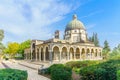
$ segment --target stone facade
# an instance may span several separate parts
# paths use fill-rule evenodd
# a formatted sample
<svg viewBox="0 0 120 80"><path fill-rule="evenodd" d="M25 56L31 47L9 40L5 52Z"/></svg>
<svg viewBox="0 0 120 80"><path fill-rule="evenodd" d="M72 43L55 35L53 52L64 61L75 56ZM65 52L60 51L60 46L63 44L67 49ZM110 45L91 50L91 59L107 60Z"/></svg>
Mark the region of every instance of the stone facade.
<svg viewBox="0 0 120 80"><path fill-rule="evenodd" d="M67 24L65 31L64 38L63 40L59 39L59 37L55 37L55 38L43 41L41 40L32 40L31 43L31 47L27 49L25 49L25 59L29 60L44 61L42 62L50 61L48 62L61 61L59 62L63 61L78 60L98 60L102 59L102 53L101 55L102 49L102 47L97 47L93 44L95 43L90 42L87 37L87 33L83 24L83 23L78 20L77 21L77 16L75 15L73 15L73 20Z"/></svg>

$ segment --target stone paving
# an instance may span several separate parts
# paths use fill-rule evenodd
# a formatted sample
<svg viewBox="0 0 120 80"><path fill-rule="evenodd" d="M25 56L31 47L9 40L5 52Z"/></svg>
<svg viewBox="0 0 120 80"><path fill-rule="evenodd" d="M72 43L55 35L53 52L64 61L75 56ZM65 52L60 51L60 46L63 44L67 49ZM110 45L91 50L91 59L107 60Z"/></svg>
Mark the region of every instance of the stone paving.
<svg viewBox="0 0 120 80"><path fill-rule="evenodd" d="M0 61L0 69L4 68L4 67Z"/></svg>
<svg viewBox="0 0 120 80"><path fill-rule="evenodd" d="M2 61L3 63L7 65L7 66L11 68L23 70L27 70L28 74L28 80L51 80L43 76L39 75L38 76L37 68L36 70L34 69L32 69L28 67L21 65L19 63L29 66L33 67L34 66L36 68L40 67L39 66L39 65L32 64L25 62L21 61L23 62L18 61L20 62L11 61L13 62L9 61ZM0 68L5 68L1 63L0 64Z"/></svg>

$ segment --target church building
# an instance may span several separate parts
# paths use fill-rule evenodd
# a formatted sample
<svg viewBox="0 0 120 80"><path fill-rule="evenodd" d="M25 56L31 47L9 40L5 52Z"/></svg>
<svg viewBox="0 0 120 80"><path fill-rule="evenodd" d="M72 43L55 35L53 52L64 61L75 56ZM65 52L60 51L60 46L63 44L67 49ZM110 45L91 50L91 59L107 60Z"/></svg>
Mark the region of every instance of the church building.
<svg viewBox="0 0 120 80"><path fill-rule="evenodd" d="M92 41L91 43L88 39L87 33L84 25L81 21L77 19L77 15L73 15L73 19L67 24L64 32L64 39L60 39L59 37L59 33L58 29L55 33L55 34L54 38L46 40L42 41L44 40L32 40L31 43L31 47L24 50L25 58L27 60L32 60L44 62L52 62L57 61L61 62L65 61L64 62L76 60L101 60L102 58L102 47L96 47Z"/></svg>

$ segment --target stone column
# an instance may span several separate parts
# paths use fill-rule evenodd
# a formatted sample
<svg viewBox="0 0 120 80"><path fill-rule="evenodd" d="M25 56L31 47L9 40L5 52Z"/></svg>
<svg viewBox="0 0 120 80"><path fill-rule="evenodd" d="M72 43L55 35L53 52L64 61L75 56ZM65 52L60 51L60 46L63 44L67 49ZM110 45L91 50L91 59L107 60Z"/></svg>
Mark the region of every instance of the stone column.
<svg viewBox="0 0 120 80"><path fill-rule="evenodd" d="M52 50L49 50L49 56L50 64L51 64L53 60L51 59L53 59L52 56Z"/></svg>
<svg viewBox="0 0 120 80"><path fill-rule="evenodd" d="M41 49L39 49L39 61L41 61Z"/></svg>
<svg viewBox="0 0 120 80"><path fill-rule="evenodd" d="M80 61L81 59L81 53L82 51L80 49Z"/></svg>
<svg viewBox="0 0 120 80"><path fill-rule="evenodd" d="M87 49L85 49L85 60L87 60Z"/></svg>
<svg viewBox="0 0 120 80"><path fill-rule="evenodd" d="M60 61L61 63L61 58L62 50L60 50Z"/></svg>
<svg viewBox="0 0 120 80"><path fill-rule="evenodd" d="M46 56L45 58L46 54L45 56L45 51L43 52L44 58L44 63L46 60Z"/></svg>
<svg viewBox="0 0 120 80"><path fill-rule="evenodd" d="M69 56L69 52L67 52L67 60L69 60L70 54Z"/></svg>
<svg viewBox="0 0 120 80"><path fill-rule="evenodd" d="M37 54L38 52L36 48L35 52L36 56L36 62L37 60Z"/></svg>
<svg viewBox="0 0 120 80"><path fill-rule="evenodd" d="M74 60L76 60L76 51L74 51Z"/></svg>
<svg viewBox="0 0 120 80"><path fill-rule="evenodd" d="M31 54L30 52L31 61L33 57L32 54L32 47L31 49Z"/></svg>
<svg viewBox="0 0 120 80"><path fill-rule="evenodd" d="M92 59L92 52L90 48L90 59Z"/></svg>

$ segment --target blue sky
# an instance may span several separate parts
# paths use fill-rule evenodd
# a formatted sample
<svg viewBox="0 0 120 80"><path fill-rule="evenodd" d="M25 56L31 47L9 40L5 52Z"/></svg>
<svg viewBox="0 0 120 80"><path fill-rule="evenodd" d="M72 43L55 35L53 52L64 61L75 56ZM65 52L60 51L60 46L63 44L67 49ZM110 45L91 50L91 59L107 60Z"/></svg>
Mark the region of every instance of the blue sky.
<svg viewBox="0 0 120 80"><path fill-rule="evenodd" d="M103 46L103 42L107 39L111 47L112 48L116 46L120 43L120 0L0 0L0 29L3 29L5 32L5 37L3 41L4 44L7 44L9 42L20 42L24 41L28 39L36 39L45 40L53 37L54 31L56 30L60 30L61 34L60 33L61 37L62 38L66 24L72 19L72 15L75 14L77 14L79 20L84 23L85 26L87 30L88 36L91 36L93 33L94 32L98 33L98 35L100 42L101 46Z"/></svg>

